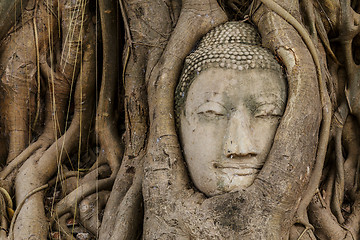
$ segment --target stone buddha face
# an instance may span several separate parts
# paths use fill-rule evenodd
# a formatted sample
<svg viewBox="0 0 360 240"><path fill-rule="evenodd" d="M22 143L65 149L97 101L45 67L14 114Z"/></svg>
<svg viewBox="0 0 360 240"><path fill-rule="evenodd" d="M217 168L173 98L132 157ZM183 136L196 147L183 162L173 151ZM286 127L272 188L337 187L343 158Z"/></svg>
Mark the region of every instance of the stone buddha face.
<svg viewBox="0 0 360 240"><path fill-rule="evenodd" d="M185 157L191 177L196 187L208 196L244 189L252 184L263 165L270 150L279 121L284 111L286 100L286 83L283 77L274 71L264 70L252 70L240 71L231 69L211 68L199 74L189 88L183 112L180 116L180 135Z"/></svg>
<svg viewBox="0 0 360 240"><path fill-rule="evenodd" d="M198 49L187 58L181 79L176 91L176 109L178 128L184 155L192 181L199 190L208 196L212 196L229 192L238 191L251 185L264 164L270 151L277 128L285 109L287 97L286 81L280 66L269 51L261 46L255 29L248 24L236 22L229 22L208 33L200 43Z"/></svg>

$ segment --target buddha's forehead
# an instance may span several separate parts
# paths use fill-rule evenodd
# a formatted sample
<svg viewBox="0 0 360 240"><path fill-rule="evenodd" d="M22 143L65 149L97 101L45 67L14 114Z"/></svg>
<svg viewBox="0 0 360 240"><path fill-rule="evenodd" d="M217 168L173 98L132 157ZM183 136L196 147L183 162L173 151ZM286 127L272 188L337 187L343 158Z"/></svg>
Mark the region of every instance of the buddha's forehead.
<svg viewBox="0 0 360 240"><path fill-rule="evenodd" d="M246 97L248 98L253 97L271 97L285 99L286 97L286 82L283 76L269 70L257 70L241 71L230 69L212 68L200 73L194 80L193 84L190 86L188 98L189 98L195 101L212 100L222 101L226 98L235 99Z"/></svg>

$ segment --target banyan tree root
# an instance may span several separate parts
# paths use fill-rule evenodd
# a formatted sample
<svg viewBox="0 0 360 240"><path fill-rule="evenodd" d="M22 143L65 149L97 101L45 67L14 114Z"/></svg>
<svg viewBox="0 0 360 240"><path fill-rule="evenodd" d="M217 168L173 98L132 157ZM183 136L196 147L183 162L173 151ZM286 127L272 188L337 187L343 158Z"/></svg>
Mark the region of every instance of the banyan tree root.
<svg viewBox="0 0 360 240"><path fill-rule="evenodd" d="M106 207L102 224L100 231L99 239L133 239L138 238L142 225L143 217L141 189L141 184L144 156L146 149L148 134L148 115L147 92L146 86L149 78L150 73L158 61L171 33L173 25L175 25L178 18L178 1L154 1L150 2L142 1L119 1L125 25L126 33L126 41L124 49L124 99L125 121L125 131L124 135L125 149L121 167L119 171ZM140 8L142 14L138 14Z"/></svg>
<svg viewBox="0 0 360 240"><path fill-rule="evenodd" d="M65 121L65 116L71 87L68 81L60 73L52 71L52 70L45 61L40 64L49 85L49 89L46 94L45 119L45 126L42 133L36 142L32 143L5 167L0 173L0 178L10 183L12 183L15 176L16 176L15 172L21 165L25 161L30 158L39 159L47 149L63 132Z"/></svg>
<svg viewBox="0 0 360 240"><path fill-rule="evenodd" d="M100 157L105 158L113 172L117 173L120 167L121 159L123 155L123 147L117 129L115 128L116 124L115 113L116 100L119 71L118 72L119 58L119 45L116 32L117 30L117 16L115 10L117 6L115 1L104 0L99 2L101 22L103 45L103 62L102 79L98 105L97 107L96 126L96 130L100 146L101 146Z"/></svg>
<svg viewBox="0 0 360 240"><path fill-rule="evenodd" d="M359 116L358 101L359 91L358 84L359 66L355 64L353 52L353 40L360 31L358 24L360 19L358 14L351 7L350 1L339 1L338 9L341 12L339 21L333 21L339 34L336 40L339 43L341 52L340 57L344 64L348 81L343 84L339 84L339 92L345 92L346 99L344 98L335 115L335 121L333 121L335 146L335 164L332 165L333 169L330 170L327 175L323 192L323 196L315 196L309 206L309 216L312 216L311 221L315 228L315 235L321 239L358 239L359 229L358 223L360 222L358 210L358 169L359 143L358 136ZM344 211L344 203L346 197L347 204L350 204L349 210ZM320 198L325 198L325 204L319 205ZM343 150L344 146L346 150L344 155Z"/></svg>
<svg viewBox="0 0 360 240"><path fill-rule="evenodd" d="M14 1L2 1L0 4L0 16L2 16L0 20L0 44L2 43L1 42L8 32L13 26L18 16L20 16L23 11L24 7L26 7L28 0L16 0Z"/></svg>
<svg viewBox="0 0 360 240"><path fill-rule="evenodd" d="M4 93L4 102L2 105L2 110L5 116L4 120L10 143L7 158L7 167L0 173L1 185L9 193L13 192L13 182L16 174L15 170L28 158L36 151L40 148L46 149L49 144L42 141L35 143L21 155L21 153L31 140L34 125L36 110L36 101L39 102L41 97L39 92L40 86L40 66L39 57L46 54L47 49L52 48L52 44L57 42L57 36L49 38L48 32L57 31L57 26L54 15L50 14L42 1L32 1L25 5L23 14L26 21L22 22L20 27L14 32L10 33L4 41L1 51L0 63L5 70L1 75L1 83ZM50 139L52 138L51 131L43 135ZM52 5L57 8L57 2ZM40 157L37 154L35 158ZM17 158L20 153L21 156Z"/></svg>
<svg viewBox="0 0 360 240"><path fill-rule="evenodd" d="M82 59L82 71L79 72L79 76L76 85L74 100L75 107L74 110L74 117L68 129L63 136L56 140L54 144L44 152L40 159L36 160L28 159L20 169L17 175L15 186L16 190L16 200L21 201L26 193L35 187L45 184L53 175L58 169L58 164L62 162L69 154L73 153L86 137L90 126L88 119L91 119L94 102L95 78L95 55L94 51L95 41L94 28L91 23L84 26L87 36L87 41L83 43L84 53ZM44 192L39 192L28 199L21 210L15 226L15 239L21 239L26 238L32 233L38 239L42 239L46 238L48 231L44 210L43 200ZM34 222L28 220L34 218L39 220Z"/></svg>
<svg viewBox="0 0 360 240"><path fill-rule="evenodd" d="M66 158L80 143L89 128L90 122L84 119L91 119L92 113L95 78L95 62L94 51L95 39L93 26L89 25L89 14L87 1L62 1L58 7L58 1L40 1L30 1L29 13L22 13L25 17L30 15L30 21L24 21L23 25L7 37L12 41L6 45L1 57L1 62L9 61L6 72L2 75L2 83L6 90L5 99L8 103L5 110L9 112L6 124L9 128L10 140L8 159L8 164L3 170L0 175L4 187L10 192L10 186L16 176L15 189L17 196L17 203L21 202L25 195L37 187L43 186L58 168L58 162ZM43 204L41 199L42 193L37 193L30 197L19 215L15 228L15 237L21 239L32 234L41 238L45 237L47 233L47 228ZM39 109L41 77L45 79L47 84L43 88L46 92L44 128L40 137L19 155L31 139L31 121L37 121L39 115L35 108ZM69 116L70 97L76 78L80 79L75 91L75 109L72 123L65 134L63 133L65 121ZM62 44L62 58L58 51L53 51L55 46L59 47L58 40L59 34L51 34L58 32L58 22L62 22L63 39ZM28 220L26 216L33 218L39 217L39 222L25 224ZM80 61L83 66L83 70L79 75ZM27 36L34 35L34 39L29 40ZM20 227L20 233L16 229L23 225L27 227ZM22 162L26 163L21 167ZM57 16L59 12L61 16Z"/></svg>
<svg viewBox="0 0 360 240"><path fill-rule="evenodd" d="M46 9L52 17L60 17L55 14L61 13L61 20L55 19L49 21L53 23L61 22L62 31L62 50L53 52L54 46L45 45L44 49L50 49L50 53L42 51L36 53L37 73L42 75L48 82L46 94L45 121L42 135L22 153L9 163L1 173L1 178L11 183L16 176L17 178L16 184L17 200L21 202L21 196L32 187L46 183L46 179L53 174L58 167L58 163L67 157L78 145L81 150L81 140L85 139L92 115L92 108L95 73L94 45L94 28L88 26L89 15L87 1L65 1L60 4L59 10L53 7L52 11ZM122 152L119 146L119 140L113 141L103 135L108 133L116 134L116 130L108 128L114 125L113 113L115 100L113 94L116 90L112 83L117 81L115 68L114 67L111 82L105 81L100 96L101 102L99 111L103 117L98 123L103 147L116 152L103 157L108 158L108 162L113 171L113 177L100 181L100 189L102 181L106 183L104 188L109 189L112 185L119 167L119 162L118 158L122 156ZM47 232L43 205L41 200L43 193L37 193L30 197L24 207L25 209L20 212L16 227L15 234L16 238L24 238L34 232L36 237L43 238ZM63 131L65 120L69 116L71 93L81 65L83 65L75 92L75 112L70 126L64 135ZM106 39L111 36L108 53L115 53L116 58L118 54L110 45L117 40L111 29ZM84 198L90 193L99 190L97 185L88 183L84 188L90 188L90 192L80 198ZM27 224L26 216L40 219L36 224ZM36 42L33 47L28 49L40 49L41 43ZM57 29L53 28L43 33L50 36L49 32L56 33ZM35 40L47 39L37 32ZM39 6L44 7L50 4L40 1ZM113 104L107 104L108 99L114 99ZM39 13L38 21L42 20L43 15ZM20 104L25 110L30 107ZM34 66L32 72L34 76L36 71ZM16 137L26 142L26 138ZM113 26L118 27L113 19ZM86 49L86 54L82 54L83 49ZM105 143L118 144L109 146ZM109 97L109 89L113 91ZM22 150L26 144L23 145L18 152ZM33 204L32 209L26 208ZM40 89L36 85L33 89ZM15 174L20 167L19 174ZM24 180L28 184L21 184ZM21 92L22 96L28 95ZM107 62L113 62L110 58ZM54 7L54 3L49 3ZM42 170L46 170L43 175ZM39 179L34 179L39 175ZM51 34L56 36L59 34Z"/></svg>
<svg viewBox="0 0 360 240"><path fill-rule="evenodd" d="M0 194L0 239L6 239L7 231L8 227L9 217L7 213L7 208L9 207L9 203L7 203L6 198L3 194ZM11 197L10 199L10 203L12 206Z"/></svg>
<svg viewBox="0 0 360 240"><path fill-rule="evenodd" d="M74 238L72 232L72 231L67 225L67 220L71 218L73 216L69 213L68 213L66 214L65 214L57 220L55 227L56 230L58 230L58 233L61 233L61 237L67 240L73 240Z"/></svg>
<svg viewBox="0 0 360 240"><path fill-rule="evenodd" d="M20 29L10 34L4 42L3 49L0 62L6 70L2 77L2 86L5 92L5 102L3 110L6 114L5 122L10 139L7 163L11 162L14 158L20 154L28 144L31 139L31 132L32 123L35 119L35 109L36 103L40 98L38 90L40 87L39 56L45 53L52 43L57 41L57 37L49 40L48 32L58 29L53 15L48 13L42 1L31 1L25 9L29 8L34 10L24 10L25 17L33 18L33 21L28 21L23 23ZM39 28L40 24L43 27Z"/></svg>
<svg viewBox="0 0 360 240"><path fill-rule="evenodd" d="M84 176L84 180L80 181L79 187L73 190L60 201L56 204L54 213L53 214L53 222L56 219L69 212L75 214L76 209L77 207L77 203L81 202L85 198L97 192L111 189L116 173L107 177L109 170L107 165L103 165Z"/></svg>
<svg viewBox="0 0 360 240"><path fill-rule="evenodd" d="M99 239L133 239L138 238L142 225L142 207L141 184L144 156L146 149L148 134L148 115L147 92L146 86L153 68L157 63L170 36L171 32L179 17L180 1L154 1L150 2L142 1L119 1L121 10L125 25L126 35L126 40L124 50L124 88L125 128L124 139L126 148L120 169L110 197L105 210L103 221L100 232ZM116 208L116 215L113 213Z"/></svg>
<svg viewBox="0 0 360 240"><path fill-rule="evenodd" d="M318 188L322 174L322 170L324 165L326 154L330 131L332 108L328 92L325 81L323 77L319 54L310 36L305 28L290 14L278 4L271 0L261 0L265 5L289 22L298 32L307 46L310 53L311 53L316 69L321 103L322 105L322 123L319 140L315 165L306 191L303 196L297 211L297 222L304 224L307 228L311 227L307 217L307 213L306 209L315 193ZM314 31L316 29L309 27Z"/></svg>
<svg viewBox="0 0 360 240"><path fill-rule="evenodd" d="M101 191L91 195L83 200L80 204L79 209L79 218L85 228L91 232L94 236L98 236L98 234L100 227L101 223L99 217L99 216L104 208L109 196L110 192L111 191Z"/></svg>
<svg viewBox="0 0 360 240"><path fill-rule="evenodd" d="M34 21L26 21L21 28L9 35L8 39L5 43L10 40L11 42L5 45L2 55L2 62L8 61L6 71L2 78L3 86L5 89L5 107L4 111L8 113L5 122L9 129L10 143L7 163L9 164L1 175L2 180L8 176L13 170L17 168L36 151L44 152L53 141L59 137L63 130L69 95L72 84L72 80L79 68L76 64L64 66L64 61L58 61L57 65L55 69L67 70L65 76L57 70L53 70L49 65L46 58L49 57L52 68L55 64L55 55L52 50L58 41L58 34L49 34L49 33L58 31L57 18L61 17L53 14L59 12L66 16L66 11L61 11L73 3L67 3L58 5L58 1L48 2L40 1L31 1L26 9L34 9L29 13ZM39 92L40 86L40 72L48 84L46 93L45 122L45 127L42 134L35 143L31 144L25 151L22 151L31 139L31 128L35 113L35 96L38 106L40 98ZM64 47L63 51L70 53L67 62L76 63L80 61L80 45L75 43L81 40L81 31L83 23L79 22L83 18L88 16L81 14L81 18L65 21L67 24L62 29L64 33L73 33L63 43ZM15 177L14 173L5 181L10 185ZM34 36L34 39L29 40L27 36ZM86 6L84 1L81 6ZM71 39L76 37L76 41ZM48 9L50 5L52 9ZM16 158L14 162L12 160Z"/></svg>
<svg viewBox="0 0 360 240"><path fill-rule="evenodd" d="M116 86L123 87L118 82L118 49L116 34L116 1L99 1L103 38L103 73L96 119L96 131L100 146L99 160L82 180L74 177L60 183L65 197L55 205L52 221L56 229L63 233L63 239L73 239L73 230L65 223L70 217L79 221L92 233L102 239L138 239L142 221L144 225L143 239L170 238L202 238L219 237L255 239L264 238L286 238L296 210L295 206L300 206L301 214L300 221L306 228L299 226L293 233L295 239L335 238L354 239L359 231L359 222L357 186L359 173L358 152L358 139L346 129L356 129L342 125L335 129L336 168L324 171L324 189L318 190L328 137L323 133L318 144L320 126L328 132L330 122L328 118L321 125L321 106L324 116L330 116L331 112L324 82L317 83L316 76L322 73L318 63L314 69L313 59L296 30L264 5L253 6L247 13L253 13L252 18L261 31L265 44L282 59L288 75L289 85L289 96L288 107L280 125L269 157L253 186L246 190L208 199L192 187L183 164L174 124L173 106L174 90L183 61L201 35L213 27L226 20L225 14L218 5L218 1L182 1L181 13L179 17L180 1L119 1L121 8L127 36L123 61L125 128L123 143L116 128ZM18 208L18 220L15 226L16 239L27 238L33 233L36 239L46 237L48 231L44 212L43 191L28 195L35 189L42 188L57 171L59 177L64 159L82 145L90 124L92 90L95 67L92 62L94 45L85 41L88 17L82 10L86 4L86 0L73 1L63 0L58 11L48 11L61 26L62 39L44 47L40 28L34 29L37 41L30 46L38 50L55 48L59 53L36 51L32 54L32 60L9 65L9 71L22 64L32 71L23 73L19 70L7 79L14 80L21 77L33 90L28 98L31 105L23 108L21 114L32 112L26 121L16 123L19 130L26 128L27 133L18 133L17 137L27 136L18 146L11 140L11 151L7 165L0 174L0 178L9 182L16 177L17 201L25 204ZM37 119L39 80L39 72L46 83L45 126L38 140L26 147L31 138L30 124ZM313 13L313 6L308 5L310 37L315 43L318 33L329 54L336 60L324 29L313 23L320 17ZM98 212L105 203L113 182L114 186L108 201L102 225L98 225L99 213L87 215L97 201L99 205ZM277 1L300 21L299 1ZM351 113L356 116L357 92L349 83L347 95ZM70 126L65 126L69 120L71 97L78 73L80 75L75 92L75 112ZM349 198L353 201L353 208L349 216L343 218L341 204ZM8 224L5 213L1 218L0 237L5 237ZM345 32L339 39L346 47L346 53L351 52L350 40L342 37L350 35ZM245 1L227 0L234 11L238 11ZM344 14L353 17L354 26L348 25L352 33L357 34L357 14ZM80 183L77 188L66 189L65 185L76 181ZM349 82L356 86L357 65ZM306 219L306 207L310 213L310 222L315 228L314 233ZM0 196L1 212L8 203ZM40 22L43 15L39 13L34 22ZM86 51L83 63L82 47ZM313 177L309 174L314 164ZM306 185L310 180L310 186L306 192ZM303 1L304 5L314 1ZM97 172L107 174L98 176ZM28 221L34 226L26 225Z"/></svg>
<svg viewBox="0 0 360 240"><path fill-rule="evenodd" d="M56 219L53 230L52 235L61 233L60 239L75 239L74 234L78 234L75 230L75 225L81 224L82 229L90 232L94 237L98 236L98 232L100 228L101 221L100 221L99 217L102 213L102 209L104 208L110 193L109 191L101 191L87 197L78 204L78 209L76 209L76 213L66 213L60 217ZM73 224L72 225L68 224L70 219Z"/></svg>
<svg viewBox="0 0 360 240"><path fill-rule="evenodd" d="M359 99L360 95L359 82L360 67L356 64L354 59L352 46L353 40L358 33L360 33L360 14L356 13L351 7L351 1L347 0L340 1L341 17L341 24L339 28L339 35L338 40L342 47L342 51L344 52L346 73L348 77L347 87L345 91L346 97L349 105L350 113L354 115L358 120L358 124L360 117L360 110Z"/></svg>

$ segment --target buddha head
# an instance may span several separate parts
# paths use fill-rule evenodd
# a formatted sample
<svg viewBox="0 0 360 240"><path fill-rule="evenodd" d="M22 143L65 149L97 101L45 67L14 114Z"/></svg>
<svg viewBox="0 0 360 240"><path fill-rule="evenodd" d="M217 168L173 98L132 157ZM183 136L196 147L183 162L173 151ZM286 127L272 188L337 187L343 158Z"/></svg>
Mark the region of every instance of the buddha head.
<svg viewBox="0 0 360 240"><path fill-rule="evenodd" d="M239 191L250 186L263 166L270 151L279 122L284 112L287 98L287 87L286 80L280 65L269 50L261 46L260 38L255 28L251 24L240 22L228 22L215 28L205 35L194 52L189 55L185 60L184 68L175 94L175 107L177 124L184 155L191 178L195 186L207 196L213 196L229 192Z"/></svg>

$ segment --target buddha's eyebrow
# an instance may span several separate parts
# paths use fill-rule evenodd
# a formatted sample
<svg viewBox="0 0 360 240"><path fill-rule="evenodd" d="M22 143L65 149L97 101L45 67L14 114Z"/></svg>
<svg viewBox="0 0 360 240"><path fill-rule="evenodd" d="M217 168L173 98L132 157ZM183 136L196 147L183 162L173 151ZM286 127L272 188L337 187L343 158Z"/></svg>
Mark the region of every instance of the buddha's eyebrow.
<svg viewBox="0 0 360 240"><path fill-rule="evenodd" d="M251 99L252 97L255 101L255 98L260 97L272 98L273 99L278 102L280 102L285 105L286 102L284 101L282 96L279 94L270 93L266 92L262 92L264 93L260 93L252 96Z"/></svg>
<svg viewBox="0 0 360 240"><path fill-rule="evenodd" d="M220 102L222 100L217 96L219 96L219 92L215 91L207 91L203 93L202 92L202 97L204 102L208 102L211 101L216 102L216 101Z"/></svg>
<svg viewBox="0 0 360 240"><path fill-rule="evenodd" d="M205 94L208 95L209 94L214 96L220 94L218 92L212 91L206 91Z"/></svg>

